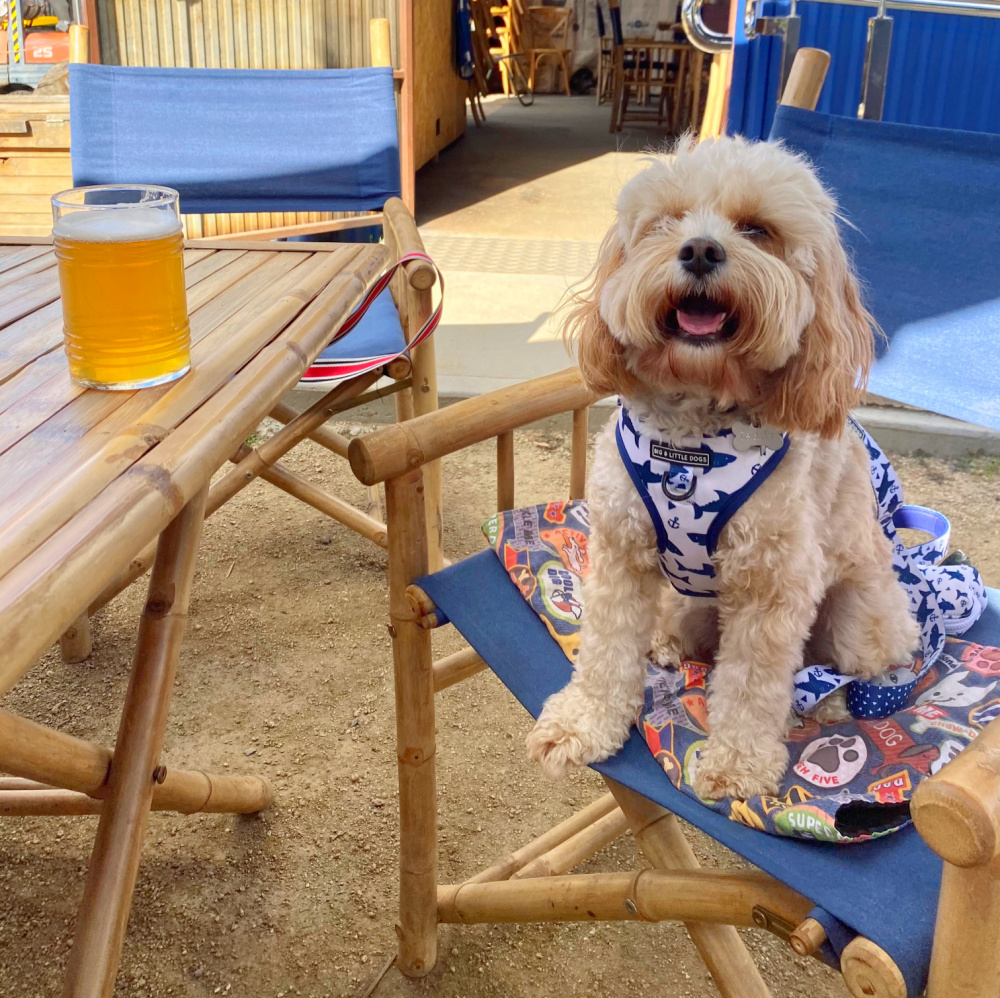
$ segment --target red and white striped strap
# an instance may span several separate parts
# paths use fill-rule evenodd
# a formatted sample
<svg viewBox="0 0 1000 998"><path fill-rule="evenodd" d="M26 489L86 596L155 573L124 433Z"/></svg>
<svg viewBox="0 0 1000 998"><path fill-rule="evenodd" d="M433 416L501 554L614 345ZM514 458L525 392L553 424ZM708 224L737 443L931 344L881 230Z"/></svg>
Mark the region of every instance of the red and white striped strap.
<svg viewBox="0 0 1000 998"><path fill-rule="evenodd" d="M440 291L438 303L427 320L402 350L392 354L351 361L324 363L317 361L304 373L301 382L314 382L340 380L364 373L385 365L417 346L433 333L440 321L443 307L444 278L432 259L427 254L420 252L411 252L404 255L378 279L331 340L331 344L346 335L358 325L373 302L386 288L394 274L402 265L414 260L420 260L430 264L434 269L439 283Z"/></svg>

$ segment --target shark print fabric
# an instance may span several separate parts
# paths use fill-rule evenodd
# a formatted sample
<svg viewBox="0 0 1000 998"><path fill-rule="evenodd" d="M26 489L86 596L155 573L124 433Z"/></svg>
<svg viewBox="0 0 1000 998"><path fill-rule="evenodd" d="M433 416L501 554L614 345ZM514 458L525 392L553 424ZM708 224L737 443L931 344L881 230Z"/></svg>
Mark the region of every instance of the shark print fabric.
<svg viewBox="0 0 1000 998"><path fill-rule="evenodd" d="M676 788L727 817L762 832L834 844L860 842L893 832L909 823L909 802L918 783L956 757L983 728L1000 715L1000 649L969 643L948 635L934 662L914 678L905 702L889 716L826 725L809 716L795 717L786 734L790 764L776 796L711 801L698 799L690 785L708 735L707 689L711 679L711 664L687 661L677 664L648 663L643 702L636 723L648 747ZM553 503L495 514L482 528L508 575L572 663L578 655L580 626L585 613L583 581L588 571L590 523L586 501ZM812 667L799 673L802 684L817 701L843 683L845 678L825 667Z"/></svg>
<svg viewBox="0 0 1000 998"><path fill-rule="evenodd" d="M619 401L616 437L620 457L650 516L656 533L661 571L678 592L689 596L714 598L718 583L712 559L719 536L728 521L777 467L789 448L789 435L736 422L713 433L665 439ZM889 459L853 417L846 428L860 439L869 457L876 516L893 547L893 566L909 598L911 612L921 626L921 646L913 661L870 682L851 679L823 662L808 666L795 677L795 711L806 715L828 694L847 685L848 706L855 716L873 718L888 716L908 701L918 680L943 650L946 634L960 635L973 624L985 606L985 590L976 570L969 565L943 566L935 564L947 555L950 531L947 518L933 510L902 504L902 487ZM908 549L898 537L899 528L915 528L930 534L931 539Z"/></svg>
<svg viewBox="0 0 1000 998"><path fill-rule="evenodd" d="M714 597L718 590L712 558L719 535L730 518L778 465L788 449L788 435L737 424L714 433L663 440L650 435L642 419L620 403L616 436L620 456L650 515L656 533L660 565L663 574L679 592L689 596Z"/></svg>

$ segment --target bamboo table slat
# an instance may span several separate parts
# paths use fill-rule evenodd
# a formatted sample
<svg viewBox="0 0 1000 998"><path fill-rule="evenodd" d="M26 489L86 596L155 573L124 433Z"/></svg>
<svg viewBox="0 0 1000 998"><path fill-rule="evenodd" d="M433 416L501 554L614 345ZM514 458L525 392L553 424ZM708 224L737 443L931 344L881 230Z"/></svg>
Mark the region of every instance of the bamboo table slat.
<svg viewBox="0 0 1000 998"><path fill-rule="evenodd" d="M0 649L0 696L7 691L137 553L154 540L296 382L387 264L386 249L380 245L230 242L185 249L185 269L192 336L192 371L175 383L141 391L105 392L83 389L71 383L62 344L62 323L57 274L51 246L40 240L0 237Z"/></svg>

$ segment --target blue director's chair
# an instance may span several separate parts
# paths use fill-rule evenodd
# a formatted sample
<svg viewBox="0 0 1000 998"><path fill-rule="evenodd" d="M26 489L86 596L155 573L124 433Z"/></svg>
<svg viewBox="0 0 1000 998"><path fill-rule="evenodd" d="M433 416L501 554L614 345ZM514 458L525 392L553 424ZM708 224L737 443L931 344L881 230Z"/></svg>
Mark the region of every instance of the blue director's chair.
<svg viewBox="0 0 1000 998"><path fill-rule="evenodd" d="M184 214L217 213L231 231L225 240L200 240L193 244L238 250L247 240L359 228L371 239L372 227L381 227L392 260L424 250L412 215L400 199L400 159L392 66L337 70L245 70L125 67L75 64L70 67L72 165L74 185L148 183L177 189ZM436 410L437 396L433 336L403 353L432 312L431 294L437 275L430 261L412 260L403 266L349 334L332 343L305 374L304 382L336 382L338 413L394 391L398 419ZM386 542L378 489L370 490L367 512L359 510L309 483L291 490L284 471L267 479L384 547ZM247 213L313 213L354 213L350 216L239 234L234 228ZM430 481L429 523L436 560L441 561L440 485ZM314 441L345 458L348 440L322 425L308 434ZM256 455L264 460L263 476L302 437L293 435L287 448ZM389 51L387 34L376 45L379 29L387 32L388 22L372 21L373 50ZM286 425L300 414L283 402L270 415ZM391 389L364 393L379 373L396 380Z"/></svg>
<svg viewBox="0 0 1000 998"><path fill-rule="evenodd" d="M583 497L587 405L593 401L575 369L481 397L352 442L348 457L361 482L386 482L401 819L401 869L398 966L408 975L426 974L435 963L438 923L580 920L683 920L724 997L765 998L769 992L733 926L760 926L788 939L798 954L814 954L839 967L854 998L904 998L924 992L931 998L996 998L1000 990L1000 723L994 720L959 757L921 784L911 807L915 823L888 837L842 847L775 837L726 819L675 788L635 730L621 752L597 768L612 793L462 884L438 885L436 875L434 694L489 666L532 715L571 678L570 662L490 549L429 575L420 465L495 435L498 441L499 509L513 506L512 433L515 428L560 412L575 412L570 498ZM871 379L876 392L1000 429L995 353L1000 316L1000 137L841 119L784 107L775 134L812 157L857 229L844 231L892 348ZM567 875L619 833L626 821L654 869L622 874ZM701 871L675 817L682 817L754 864L756 872ZM452 623L472 647L432 664L429 628ZM964 640L1000 646L1000 591L990 589L988 609Z"/></svg>

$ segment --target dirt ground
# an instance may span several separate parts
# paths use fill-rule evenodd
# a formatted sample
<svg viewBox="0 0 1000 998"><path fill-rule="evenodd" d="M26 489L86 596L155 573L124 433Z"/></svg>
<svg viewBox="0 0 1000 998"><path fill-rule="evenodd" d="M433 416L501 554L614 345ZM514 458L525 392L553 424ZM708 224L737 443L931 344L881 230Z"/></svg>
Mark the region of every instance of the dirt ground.
<svg viewBox="0 0 1000 998"><path fill-rule="evenodd" d="M397 824L390 653L383 551L259 481L208 521L165 749L166 765L268 774L277 789L274 806L258 817L152 815L115 996L356 996L393 953ZM717 993L682 927L608 924L442 928L437 968L423 980L409 981L392 968L374 993L380 998L563 998L590 993L615 998L645 993L681 998L709 998ZM553 786L539 776L522 749L530 718L492 676L484 673L438 697L440 872L443 881L459 881L603 793L602 781L588 770ZM5 819L0 826L0 991L2 998L31 998L58 994L97 818ZM95 654L83 665L65 665L51 652L2 705L76 735L112 744L145 586L139 583L95 618ZM1000 584L1000 469L995 459L952 463L911 457L895 459L911 501L932 505L952 516L955 543L971 556L989 584ZM456 559L483 547L479 523L492 509L495 477L493 445L487 443L445 463L447 550ZM845 998L838 976L764 933L749 930L747 937L776 998ZM533 503L564 495L569 461L565 432L548 426L517 435L518 503ZM290 456L287 464L359 504L364 494L344 463L309 443ZM583 869L628 869L642 862L627 836ZM689 829L699 859L728 867L740 863L730 853ZM459 649L461 640L449 628L434 634L437 655Z"/></svg>

